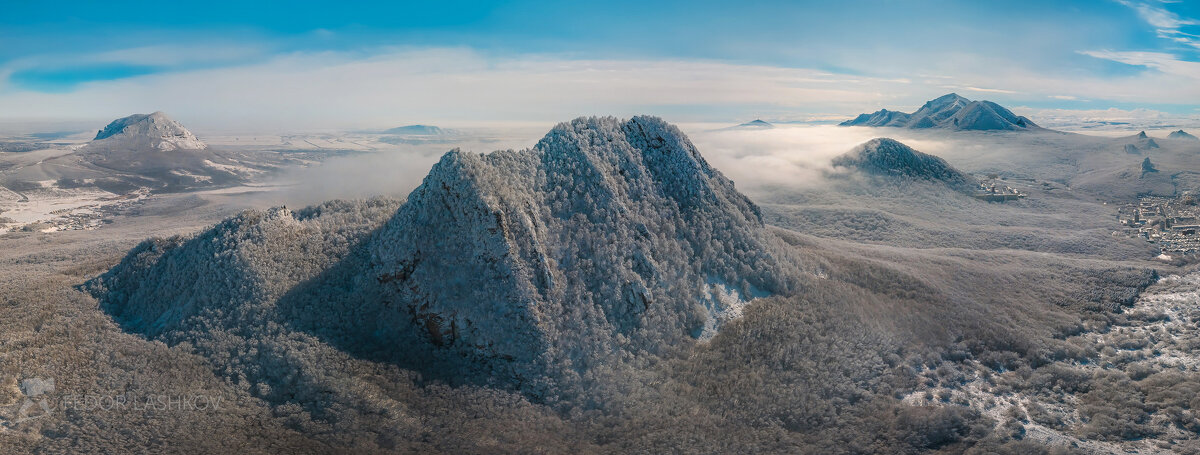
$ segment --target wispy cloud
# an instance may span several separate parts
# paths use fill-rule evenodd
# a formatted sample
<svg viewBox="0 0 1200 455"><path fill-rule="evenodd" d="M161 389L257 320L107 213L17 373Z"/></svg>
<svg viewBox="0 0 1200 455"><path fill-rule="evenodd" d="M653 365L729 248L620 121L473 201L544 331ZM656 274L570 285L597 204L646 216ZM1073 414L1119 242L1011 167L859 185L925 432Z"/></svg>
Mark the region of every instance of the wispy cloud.
<svg viewBox="0 0 1200 455"><path fill-rule="evenodd" d="M1156 32L1160 38L1168 39L1185 45L1200 49L1200 36L1180 30L1187 26L1200 25L1200 21L1190 18L1182 17L1162 7L1146 3L1127 0L1117 0L1122 4L1134 9L1140 18L1156 29ZM1161 1L1158 3L1175 3Z"/></svg>
<svg viewBox="0 0 1200 455"><path fill-rule="evenodd" d="M1191 79L1200 79L1200 62L1181 60L1177 56L1167 53L1155 52L1119 51L1101 50L1103 51L1083 51L1082 54L1094 57L1113 61L1129 65L1141 66L1153 69L1166 74Z"/></svg>
<svg viewBox="0 0 1200 455"><path fill-rule="evenodd" d="M268 58L270 47L261 43L225 43L214 41L201 44L159 44L122 48L99 52L79 53L66 52L41 54L10 60L0 65L0 89L22 89L21 77L14 76L31 75L32 87L59 85L65 89L82 82L118 79L137 75L245 64Z"/></svg>
<svg viewBox="0 0 1200 455"><path fill-rule="evenodd" d="M845 109L846 103L868 104L883 92L896 92L905 82L837 74L819 70L687 60L577 60L535 55L495 57L460 48L404 49L366 57L330 52L284 55L259 64L176 72L85 83L69 93L41 93L27 90L0 94L0 117L50 117L65 111L81 117L106 117L158 110L193 114L203 123L229 127L245 121L270 128L290 128L387 126L394 122L511 120L552 121L588 114L670 113L683 106L694 112L720 111L722 116L746 114L749 110L804 111L816 107L825 112Z"/></svg>
<svg viewBox="0 0 1200 455"><path fill-rule="evenodd" d="M103 119L161 109L200 129L269 131L382 127L410 123L440 122L448 124L505 121L553 122L581 115L629 115L646 113L667 116L674 121L721 121L759 117L803 120L817 113L851 115L884 107L907 110L948 91L947 85L995 95L1001 103L1067 98L1170 104L1200 98L1200 63L1178 61L1168 54L1097 51L1086 55L1156 68L1121 81L1103 77L1054 77L1024 68L941 73L947 78L907 78L854 76L824 70L727 63L702 60L576 59L550 55L492 55L465 48L405 48L371 55L331 52L283 54L258 63L174 71L113 80L86 82L62 94L13 89L0 92L0 118L14 119L63 117ZM121 61L149 61L170 57L147 51Z"/></svg>
<svg viewBox="0 0 1200 455"><path fill-rule="evenodd" d="M948 85L944 88L955 90L962 90L975 92L990 93L1015 94L1019 92L1011 90L970 86Z"/></svg>

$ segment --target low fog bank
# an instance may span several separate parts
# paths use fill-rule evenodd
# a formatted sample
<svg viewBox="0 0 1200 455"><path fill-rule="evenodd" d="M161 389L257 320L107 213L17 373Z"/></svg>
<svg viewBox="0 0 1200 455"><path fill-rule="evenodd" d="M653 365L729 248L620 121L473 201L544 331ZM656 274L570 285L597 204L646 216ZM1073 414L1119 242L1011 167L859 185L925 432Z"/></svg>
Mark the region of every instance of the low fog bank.
<svg viewBox="0 0 1200 455"><path fill-rule="evenodd" d="M918 137L902 129L850 128L831 125L793 125L781 124L772 129L756 130L721 129L725 125L703 124L684 124L682 128L709 163L735 182L740 190L753 197L760 197L780 188L810 188L822 185L826 176L833 171L831 164L833 158L849 151L857 145L878 137L891 137L923 152L939 155L950 147L948 141L928 136Z"/></svg>
<svg viewBox="0 0 1200 455"><path fill-rule="evenodd" d="M250 206L263 207L275 205L304 206L334 199L356 199L377 196L404 197L419 185L432 166L447 152L456 148L471 152L484 153L508 149L520 150L534 146L554 125L497 126L487 130L464 130L461 136L432 140L426 143L397 144L385 150L362 152L332 157L314 166L290 169L264 184L277 189L258 193L245 202ZM736 182L739 189L751 196L762 196L781 188L811 188L819 185L831 170L831 159L874 137L893 137L920 150L936 154L947 148L944 141L929 137L916 138L898 129L847 128L828 125L782 125L770 130L722 130L723 124L685 124L680 127L711 165Z"/></svg>
<svg viewBox="0 0 1200 455"><path fill-rule="evenodd" d="M728 129L729 124L691 123L679 126L710 164L735 182L740 190L756 200L766 199L781 191L822 189L826 187L826 178L833 172L832 159L873 138L886 137L896 139L919 151L943 158L956 168L969 173L989 173L1066 182L1078 171L1068 159L1054 159L1118 147L1112 138L1096 135L1045 133L954 132L892 128L841 127L833 125L777 124L771 129L756 130ZM496 126L486 129L458 130L459 134L424 141L418 140L389 144L383 149L333 157L311 167L292 169L265 183L278 189L260 193L246 203L255 207L275 205L304 206L334 199L353 199L377 196L404 197L420 184L430 168L444 153L456 148L475 153L489 153L497 150L530 148L554 126L546 123Z"/></svg>
<svg viewBox="0 0 1200 455"><path fill-rule="evenodd" d="M367 152L358 152L332 157L312 166L289 169L264 184L278 188L273 191L258 193L247 201L248 205L259 208L272 205L307 206L335 199L358 199L382 196L403 198L419 185L432 167L445 153L456 148L467 152L488 153L497 150L531 148L552 125L540 125L533 126L527 125L456 130L454 134L443 137L412 137L410 142L390 143L386 149Z"/></svg>

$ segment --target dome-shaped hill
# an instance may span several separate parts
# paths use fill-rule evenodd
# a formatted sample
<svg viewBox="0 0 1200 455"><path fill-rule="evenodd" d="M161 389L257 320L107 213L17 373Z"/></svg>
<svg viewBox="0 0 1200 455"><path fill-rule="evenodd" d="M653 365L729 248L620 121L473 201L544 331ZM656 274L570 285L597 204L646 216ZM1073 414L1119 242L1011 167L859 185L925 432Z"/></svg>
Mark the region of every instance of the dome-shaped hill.
<svg viewBox="0 0 1200 455"><path fill-rule="evenodd" d="M177 150L204 150L208 146L179 123L162 112L155 112L150 114L136 114L115 120L99 131L93 140L88 146L94 148L149 148L166 151Z"/></svg>
<svg viewBox="0 0 1200 455"><path fill-rule="evenodd" d="M876 138L858 146L849 152L834 159L833 165L859 171L871 175L885 177L939 182L961 191L971 191L979 184L974 178L959 171L940 158L917 151L898 141L887 138Z"/></svg>
<svg viewBox="0 0 1200 455"><path fill-rule="evenodd" d="M234 154L212 150L181 124L160 111L149 114L137 114L114 120L98 132L94 139L77 152L84 162L95 170L139 182L137 186L145 186L164 191L178 191L201 187L221 186L236 184L261 171L241 162Z"/></svg>

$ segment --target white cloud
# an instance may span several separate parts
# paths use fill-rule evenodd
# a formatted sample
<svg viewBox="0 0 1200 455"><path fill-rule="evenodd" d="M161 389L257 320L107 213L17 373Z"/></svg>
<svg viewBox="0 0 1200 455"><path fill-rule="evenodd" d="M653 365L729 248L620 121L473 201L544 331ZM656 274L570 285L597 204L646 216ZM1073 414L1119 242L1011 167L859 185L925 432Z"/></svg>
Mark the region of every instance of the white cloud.
<svg viewBox="0 0 1200 455"><path fill-rule="evenodd" d="M1200 49L1200 36L1183 32L1179 30L1185 26L1200 25L1200 21L1188 18L1184 18L1166 9L1148 4L1124 0L1117 0L1122 4L1134 9L1140 18L1155 28L1159 38L1169 39L1173 41ZM1172 2L1159 2L1163 3L1174 3Z"/></svg>
<svg viewBox="0 0 1200 455"><path fill-rule="evenodd" d="M1068 131L1083 131L1088 132L1146 130L1187 127L1191 128L1200 127L1200 115L1175 114L1151 109L1119 109L1115 108L1083 110L1055 109L1039 109L1019 106L1011 109L1015 112L1033 119L1041 126Z"/></svg>
<svg viewBox="0 0 1200 455"><path fill-rule="evenodd" d="M65 113L103 118L131 112L162 110L220 127L236 127L241 121L279 128L339 128L443 120L451 121L508 120L561 120L587 114L625 115L674 106L773 106L790 110L810 107L815 99L833 106L870 102L882 88L895 89L905 82L836 75L824 71L695 61L605 60L572 60L541 56L494 59L466 49L401 50L361 59L337 53L291 54L261 64L170 73L83 84L74 92L57 94L22 92L0 94L0 118L51 117Z"/></svg>
<svg viewBox="0 0 1200 455"><path fill-rule="evenodd" d="M963 90L978 92L991 93L1014 94L1019 93L1011 90L998 89L994 88L987 88L967 86L957 87Z"/></svg>
<svg viewBox="0 0 1200 455"><path fill-rule="evenodd" d="M1193 79L1200 79L1200 62L1196 62L1181 60L1173 55L1159 52L1115 51L1102 50L1104 51L1083 51L1082 54L1098 58L1110 60L1130 65L1142 66L1155 69L1163 73Z"/></svg>
<svg viewBox="0 0 1200 455"><path fill-rule="evenodd" d="M465 124L521 121L556 122L584 115L657 114L678 122L758 117L800 119L847 117L881 108L912 110L928 99L944 94L949 86L1001 96L1000 102L1068 97L1150 103L1179 103L1200 99L1199 63L1178 61L1168 54L1092 51L1085 54L1158 69L1123 78L1055 77L1017 66L990 67L966 64L963 71L907 78L850 76L821 70L683 60L577 60L545 55L491 56L463 48L407 49L368 55L332 52L286 54L255 64L173 72L83 84L67 93L0 90L0 120L66 117L101 121L136 112L166 111L198 131L266 132L386 127L410 123ZM139 61L170 59L172 50L150 48L97 57Z"/></svg>

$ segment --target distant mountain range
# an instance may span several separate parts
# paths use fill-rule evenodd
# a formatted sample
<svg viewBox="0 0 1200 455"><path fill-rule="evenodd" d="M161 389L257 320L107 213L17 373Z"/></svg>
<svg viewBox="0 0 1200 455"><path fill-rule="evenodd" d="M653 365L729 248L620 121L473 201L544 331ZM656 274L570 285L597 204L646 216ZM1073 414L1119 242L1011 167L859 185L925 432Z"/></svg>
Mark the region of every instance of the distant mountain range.
<svg viewBox="0 0 1200 455"><path fill-rule="evenodd" d="M853 119L840 123L839 126L895 127L914 129L937 129L985 131L992 130L1023 131L1038 130L1042 129L1027 118L1015 115L1007 109L990 101L973 101L952 93L927 102L918 110L912 114L896 111L880 110L870 114L862 114Z"/></svg>
<svg viewBox="0 0 1200 455"><path fill-rule="evenodd" d="M384 130L382 134L401 135L424 136L438 136L447 134L452 132L436 126L424 125L408 125Z"/></svg>
<svg viewBox="0 0 1200 455"><path fill-rule="evenodd" d="M723 129L728 130L762 130L775 128L775 125L760 119L755 119L755 120Z"/></svg>
<svg viewBox="0 0 1200 455"><path fill-rule="evenodd" d="M1183 130L1178 130L1170 133L1166 138L1173 139L1199 140L1200 139L1193 135L1188 133Z"/></svg>
<svg viewBox="0 0 1200 455"><path fill-rule="evenodd" d="M917 151L898 141L887 138L875 138L832 160L834 166L856 170L869 175L891 178L898 178L939 182L957 190L968 192L972 191L979 185L977 180L953 167L942 158Z"/></svg>

